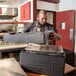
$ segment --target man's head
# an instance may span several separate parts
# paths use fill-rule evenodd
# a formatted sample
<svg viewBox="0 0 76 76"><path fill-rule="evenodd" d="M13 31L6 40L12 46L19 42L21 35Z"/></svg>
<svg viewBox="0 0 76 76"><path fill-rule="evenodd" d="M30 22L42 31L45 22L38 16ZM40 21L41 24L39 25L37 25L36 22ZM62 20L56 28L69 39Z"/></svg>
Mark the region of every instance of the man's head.
<svg viewBox="0 0 76 76"><path fill-rule="evenodd" d="M47 16L46 11L42 10L39 12L38 18L39 22L39 23L43 25L44 24L45 24L47 20Z"/></svg>

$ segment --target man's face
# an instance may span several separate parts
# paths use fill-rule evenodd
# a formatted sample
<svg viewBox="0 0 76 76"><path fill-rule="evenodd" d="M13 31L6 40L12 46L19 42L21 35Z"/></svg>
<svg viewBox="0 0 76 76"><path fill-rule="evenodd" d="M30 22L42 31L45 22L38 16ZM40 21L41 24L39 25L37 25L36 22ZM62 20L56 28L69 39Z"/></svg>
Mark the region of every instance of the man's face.
<svg viewBox="0 0 76 76"><path fill-rule="evenodd" d="M43 13L39 14L39 23L43 25L46 23L47 19L47 15Z"/></svg>

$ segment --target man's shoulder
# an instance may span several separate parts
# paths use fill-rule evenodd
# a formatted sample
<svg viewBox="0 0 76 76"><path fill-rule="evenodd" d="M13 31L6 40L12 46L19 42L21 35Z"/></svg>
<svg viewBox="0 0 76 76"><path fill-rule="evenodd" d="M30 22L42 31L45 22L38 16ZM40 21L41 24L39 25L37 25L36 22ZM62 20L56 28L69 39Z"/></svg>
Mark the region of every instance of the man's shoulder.
<svg viewBox="0 0 76 76"><path fill-rule="evenodd" d="M51 24L47 22L46 21L46 26L53 26L53 24Z"/></svg>

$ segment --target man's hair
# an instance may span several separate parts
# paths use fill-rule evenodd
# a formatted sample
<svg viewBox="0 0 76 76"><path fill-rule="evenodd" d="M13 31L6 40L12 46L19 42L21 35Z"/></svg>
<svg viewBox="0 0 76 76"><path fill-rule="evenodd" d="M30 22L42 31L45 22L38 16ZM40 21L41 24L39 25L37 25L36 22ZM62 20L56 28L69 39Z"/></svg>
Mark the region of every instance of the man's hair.
<svg viewBox="0 0 76 76"><path fill-rule="evenodd" d="M47 14L45 10L40 10L39 13L40 15L42 13L46 15Z"/></svg>

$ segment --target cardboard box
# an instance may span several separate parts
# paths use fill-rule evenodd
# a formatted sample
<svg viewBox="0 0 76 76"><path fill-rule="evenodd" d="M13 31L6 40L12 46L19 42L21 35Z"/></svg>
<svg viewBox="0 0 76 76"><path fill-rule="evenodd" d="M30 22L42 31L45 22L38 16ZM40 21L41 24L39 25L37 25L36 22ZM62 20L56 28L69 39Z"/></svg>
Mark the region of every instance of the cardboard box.
<svg viewBox="0 0 76 76"><path fill-rule="evenodd" d="M6 59L0 59L0 76L27 76L20 66L19 63L14 59L16 58L10 58Z"/></svg>
<svg viewBox="0 0 76 76"><path fill-rule="evenodd" d="M65 62L65 67L64 74L67 74L75 70L76 70L76 68L66 63Z"/></svg>

